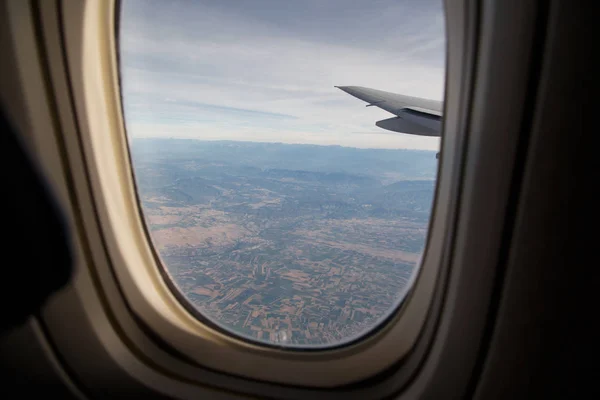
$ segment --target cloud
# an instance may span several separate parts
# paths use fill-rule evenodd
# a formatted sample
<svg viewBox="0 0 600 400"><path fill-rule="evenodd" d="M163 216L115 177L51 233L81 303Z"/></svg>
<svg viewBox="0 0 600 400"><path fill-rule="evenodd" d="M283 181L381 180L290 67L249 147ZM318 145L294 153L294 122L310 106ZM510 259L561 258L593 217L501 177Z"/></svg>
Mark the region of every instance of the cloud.
<svg viewBox="0 0 600 400"><path fill-rule="evenodd" d="M375 121L391 117L388 113L373 107L366 108L363 103L334 88L333 85L359 85L426 98L443 99L444 43L441 4L436 2L425 7L419 2L403 3L380 1L370 8L349 8L335 2L253 2L250 8L247 3L219 2L173 2L123 1L120 43L123 100L128 131L134 137L181 137L205 139L276 141L291 143L337 144L346 146L365 147L438 149L440 139L390 133L375 126Z"/></svg>

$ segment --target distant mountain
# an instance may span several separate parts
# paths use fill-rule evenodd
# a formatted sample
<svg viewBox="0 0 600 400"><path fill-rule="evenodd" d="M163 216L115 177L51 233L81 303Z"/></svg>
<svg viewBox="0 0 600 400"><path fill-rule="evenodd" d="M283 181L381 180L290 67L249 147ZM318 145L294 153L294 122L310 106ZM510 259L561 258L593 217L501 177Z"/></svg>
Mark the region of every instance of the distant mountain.
<svg viewBox="0 0 600 400"><path fill-rule="evenodd" d="M208 164L222 164L230 167L257 168L264 170L285 170L308 171L327 173L342 173L375 178L385 184L401 180L434 180L437 168L437 162L434 151L379 149L365 149L337 146L225 141L206 141L187 139L171 139L140 138L131 140L132 155L138 165L144 162L158 163L162 160L169 160L171 166L174 159L181 163L202 161Z"/></svg>

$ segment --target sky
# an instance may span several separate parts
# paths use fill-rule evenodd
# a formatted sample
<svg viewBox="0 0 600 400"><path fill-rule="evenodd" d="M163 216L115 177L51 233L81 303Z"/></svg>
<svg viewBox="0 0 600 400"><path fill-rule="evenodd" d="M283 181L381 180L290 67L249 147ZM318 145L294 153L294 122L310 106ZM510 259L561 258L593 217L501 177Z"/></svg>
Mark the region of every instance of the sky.
<svg viewBox="0 0 600 400"><path fill-rule="evenodd" d="M403 148L439 150L439 138L423 137L387 131L376 126L374 122L394 116L375 107L365 107L365 103L337 89L333 86L364 86L392 92L438 100L443 100L445 69L445 30L442 0L239 0L192 1L188 0L122 0L119 41L122 94L127 132L130 137L162 137L335 145L364 148Z"/></svg>

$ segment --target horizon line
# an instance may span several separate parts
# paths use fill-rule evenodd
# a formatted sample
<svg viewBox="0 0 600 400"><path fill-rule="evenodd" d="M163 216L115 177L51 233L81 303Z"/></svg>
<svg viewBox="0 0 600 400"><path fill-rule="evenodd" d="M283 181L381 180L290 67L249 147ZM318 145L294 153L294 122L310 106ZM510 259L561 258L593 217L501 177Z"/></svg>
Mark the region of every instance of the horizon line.
<svg viewBox="0 0 600 400"><path fill-rule="evenodd" d="M231 139L212 139L190 138L168 137L154 137L150 136L146 137L141 137L130 137L129 140L186 140L204 142L223 142L265 144L290 145L293 146L307 146L330 147L337 147L362 150L371 150L396 151L401 150L406 151L425 152L436 153L440 151L432 150L409 148L382 148L360 147L350 146L346 145L332 144L299 143L276 142L268 141L233 140Z"/></svg>

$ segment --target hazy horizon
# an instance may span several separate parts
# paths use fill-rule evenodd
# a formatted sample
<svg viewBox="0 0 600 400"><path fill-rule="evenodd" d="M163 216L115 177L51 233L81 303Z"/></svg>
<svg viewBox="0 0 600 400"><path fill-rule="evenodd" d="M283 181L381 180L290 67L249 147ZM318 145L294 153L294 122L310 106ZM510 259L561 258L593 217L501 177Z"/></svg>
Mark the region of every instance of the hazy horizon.
<svg viewBox="0 0 600 400"><path fill-rule="evenodd" d="M136 138L171 138L215 141L222 140L274 143L326 145L371 149L415 149L437 151L440 139L395 133L376 127L374 122L393 116L377 107L365 107L364 103L335 88L334 85L356 85L442 101L445 75L445 44L442 1L399 1L383 0L360 4L351 4L337 0L324 3L317 0L284 3L272 0L254 2L182 1L153 1L127 0L122 2L120 46L123 103L128 134ZM398 15L403 16L402 23L398 23Z"/></svg>
<svg viewBox="0 0 600 400"><path fill-rule="evenodd" d="M289 145L308 146L331 147L339 147L351 149L366 150L388 150L392 151L397 150L403 150L419 152L436 153L436 150L405 148L390 148L368 147L358 147L345 144L329 144L307 143L278 142L272 141L250 140L219 139L209 139L190 137L177 137L165 136L149 137L139 136L137 137L131 137L130 140L151 140L155 139L166 140L189 140L214 143L217 142L244 143L250 143L255 144L255 143L275 145Z"/></svg>

